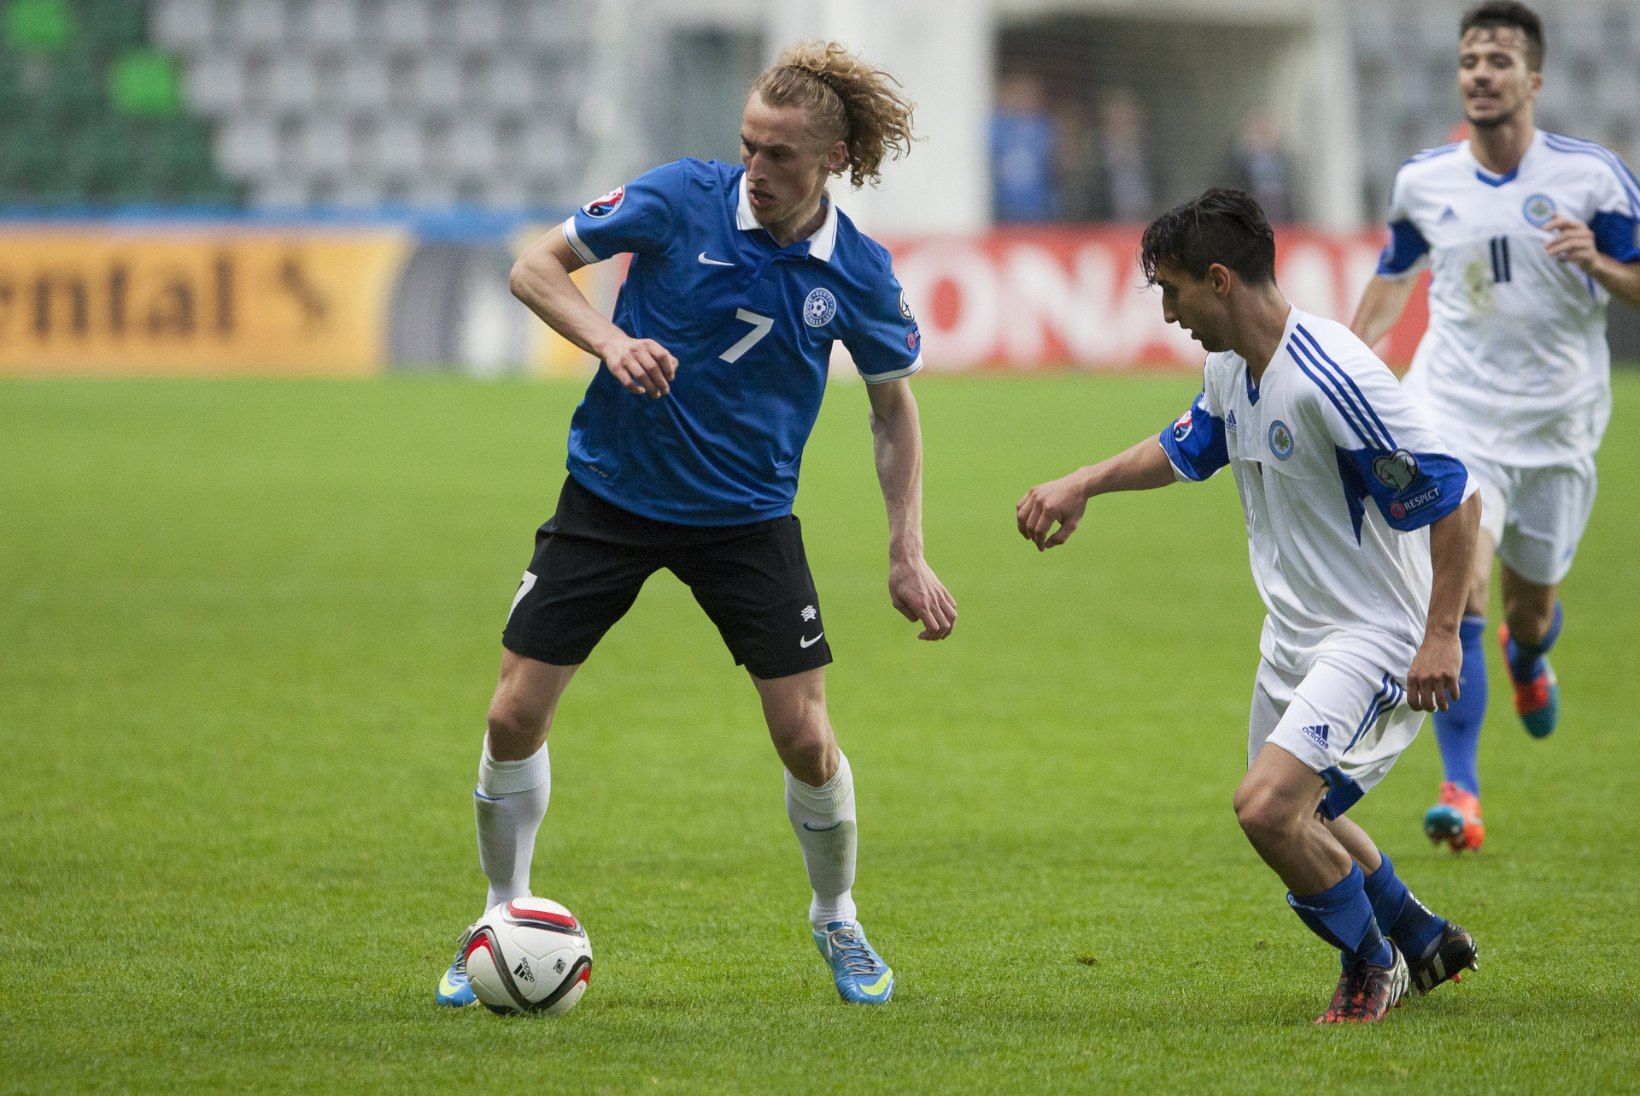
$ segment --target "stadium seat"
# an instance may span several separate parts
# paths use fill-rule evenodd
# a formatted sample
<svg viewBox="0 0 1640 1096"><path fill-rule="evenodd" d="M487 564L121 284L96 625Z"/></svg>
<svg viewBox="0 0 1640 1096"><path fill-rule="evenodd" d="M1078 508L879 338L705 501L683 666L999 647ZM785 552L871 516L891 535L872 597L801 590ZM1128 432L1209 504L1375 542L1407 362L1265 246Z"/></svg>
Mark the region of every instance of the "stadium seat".
<svg viewBox="0 0 1640 1096"><path fill-rule="evenodd" d="M108 104L104 67L83 51L73 49L51 57L46 75L44 95L36 102L36 109L55 118L69 121L95 117L106 111Z"/></svg>
<svg viewBox="0 0 1640 1096"><path fill-rule="evenodd" d="M356 49L362 40L362 29L358 8L354 0L329 0L329 2L310 4L300 20L294 22L290 29L292 37L312 48L331 47L343 50Z"/></svg>
<svg viewBox="0 0 1640 1096"><path fill-rule="evenodd" d="M510 36L510 29L505 25L501 4L496 0L464 0L453 8L453 44L463 50L493 50L506 44Z"/></svg>
<svg viewBox="0 0 1640 1096"><path fill-rule="evenodd" d="M308 174L338 176L347 171L350 165L351 141L347 124L336 116L326 115L313 118L304 128L297 144L297 165Z"/></svg>
<svg viewBox="0 0 1640 1096"><path fill-rule="evenodd" d="M226 118L243 109L247 103L243 63L237 57L222 55L203 55L194 58L187 64L184 86L188 103L207 117Z"/></svg>
<svg viewBox="0 0 1640 1096"><path fill-rule="evenodd" d="M526 41L534 45L563 47L567 43L581 42L587 38L591 29L591 5L569 0L536 0L524 5L521 34Z"/></svg>
<svg viewBox="0 0 1640 1096"><path fill-rule="evenodd" d="M418 119L398 115L388 119L375 131L374 156L378 172L385 176L399 175L412 176L420 172L425 162L423 129Z"/></svg>
<svg viewBox="0 0 1640 1096"><path fill-rule="evenodd" d="M23 52L57 52L67 49L76 37L74 16L66 0L10 0L4 11L4 41L9 48Z"/></svg>
<svg viewBox="0 0 1640 1096"><path fill-rule="evenodd" d="M463 97L461 74L457 60L453 55L428 52L421 57L414 76L414 101L423 112L451 113L461 104Z"/></svg>
<svg viewBox="0 0 1640 1096"><path fill-rule="evenodd" d="M262 103L267 109L279 113L301 114L314 111L319 105L316 60L310 53L287 46L269 58L268 64L266 93Z"/></svg>
<svg viewBox="0 0 1640 1096"><path fill-rule="evenodd" d="M145 48L128 50L117 57L111 65L108 81L111 102L115 110L128 116L163 116L177 114L181 105L181 92L175 64L170 55Z"/></svg>
<svg viewBox="0 0 1640 1096"><path fill-rule="evenodd" d="M393 101L389 79L387 58L379 53L366 51L350 55L341 72L340 102L353 115L368 114L385 111Z"/></svg>
<svg viewBox="0 0 1640 1096"><path fill-rule="evenodd" d="M265 116L245 116L241 115L226 123L218 130L215 142L216 160L226 175L253 184L262 176L272 172L279 163L279 145L277 128L272 119Z"/></svg>
<svg viewBox="0 0 1640 1096"><path fill-rule="evenodd" d="M534 106L534 92L531 67L523 55L509 52L493 57L468 83L467 94L481 97L494 112L501 113L526 112Z"/></svg>
<svg viewBox="0 0 1640 1096"><path fill-rule="evenodd" d="M294 210L310 205L312 190L308 180L286 173L262 176L254 185L252 197L257 205L278 210Z"/></svg>
<svg viewBox="0 0 1640 1096"><path fill-rule="evenodd" d="M460 167L464 174L476 173L486 178L498 171L498 145L494 124L488 116L465 116L457 119L451 129L448 139L450 162Z"/></svg>
<svg viewBox="0 0 1640 1096"><path fill-rule="evenodd" d="M158 196L163 200L190 201L197 195L215 190L218 181L207 126L198 119L178 115L147 122L139 133L139 157L146 177L151 181Z"/></svg>
<svg viewBox="0 0 1640 1096"><path fill-rule="evenodd" d="M533 118L526 123L520 149L523 172L537 190L552 189L563 195L553 200L577 205L597 195L578 195L564 193L567 189L580 185L574 174L580 168L575 145L563 122L550 119Z"/></svg>
<svg viewBox="0 0 1640 1096"><path fill-rule="evenodd" d="M373 27L375 38L391 51L412 53L425 49L432 39L430 14L425 0L384 0L376 14Z"/></svg>
<svg viewBox="0 0 1640 1096"><path fill-rule="evenodd" d="M190 56L203 56L212 46L216 29L215 8L211 0L155 0L149 26L153 41L159 45L179 50Z"/></svg>
<svg viewBox="0 0 1640 1096"><path fill-rule="evenodd" d="M241 51L276 50L285 44L287 23L284 0L219 0L228 39Z"/></svg>
<svg viewBox="0 0 1640 1096"><path fill-rule="evenodd" d="M98 54L109 56L148 45L148 29L145 5L138 0L78 0L77 7L79 18L79 40L82 45Z"/></svg>

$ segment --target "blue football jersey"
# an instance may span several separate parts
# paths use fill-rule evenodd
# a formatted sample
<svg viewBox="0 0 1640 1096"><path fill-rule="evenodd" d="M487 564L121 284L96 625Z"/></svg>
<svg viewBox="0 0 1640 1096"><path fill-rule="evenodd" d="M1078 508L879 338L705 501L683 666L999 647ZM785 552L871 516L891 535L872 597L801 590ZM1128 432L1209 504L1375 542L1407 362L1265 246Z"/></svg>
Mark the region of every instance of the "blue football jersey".
<svg viewBox="0 0 1640 1096"><path fill-rule="evenodd" d="M809 238L782 248L756 220L745 195L743 167L686 158L657 168L577 211L562 227L573 250L590 264L626 251L633 256L612 317L632 337L652 339L675 355L679 366L668 396L658 399L631 394L604 368L599 368L571 422L567 468L586 489L627 510L659 521L721 527L790 514L798 483L801 457L821 405L833 344L841 340L867 383L906 377L921 368L920 333L885 249L863 234L827 199L824 225Z"/></svg>

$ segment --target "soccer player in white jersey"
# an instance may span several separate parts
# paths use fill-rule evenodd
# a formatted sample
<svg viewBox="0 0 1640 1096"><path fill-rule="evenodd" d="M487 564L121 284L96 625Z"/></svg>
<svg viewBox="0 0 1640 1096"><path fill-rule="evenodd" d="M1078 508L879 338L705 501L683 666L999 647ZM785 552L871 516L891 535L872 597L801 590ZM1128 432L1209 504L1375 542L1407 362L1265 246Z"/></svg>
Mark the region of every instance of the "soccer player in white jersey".
<svg viewBox="0 0 1640 1096"><path fill-rule="evenodd" d="M1140 257L1149 283L1162 287L1163 318L1186 329L1207 351L1202 392L1170 428L1110 458L1029 490L1016 507L1018 531L1043 550L1066 542L1096 495L1202 480L1230 465L1244 507L1254 579L1267 609L1249 722L1248 769L1233 799L1237 819L1253 847L1288 887L1287 901L1306 926L1340 951L1342 970L1333 999L1317 1023L1377 1021L1411 988L1421 994L1475 966L1476 946L1468 932L1424 908L1396 875L1390 858L1344 813L1385 775L1421 727L1422 712L1445 707L1458 696L1458 624L1479 515L1475 486L1386 367L1342 325L1292 308L1274 281L1274 238L1263 211L1244 191L1213 189L1159 217L1145 231Z"/></svg>
<svg viewBox="0 0 1640 1096"><path fill-rule="evenodd" d="M825 703L824 668L832 659L793 504L803 448L818 414L834 342L843 342L867 385L877 473L889 515L889 596L926 641L947 637L956 621L956 604L924 559L921 525L921 442L917 407L906 379L922 366L919 331L885 252L832 204L826 182L846 170L855 188L875 180L884 155L909 151L911 111L892 78L830 42L789 47L753 84L740 121L741 166L685 159L655 169L587 205L525 252L513 270L512 289L546 324L602 361L571 423L566 481L509 612L474 802L486 907L530 894L530 863L551 788L546 739L560 696L601 637L630 607L648 576L665 567L687 584L755 685L785 776L785 804L810 879L812 935L845 1002L886 1003L895 974L868 942L855 916L856 814L851 768L836 742ZM568 276L577 268L624 252L634 255L611 320L594 310ZM465 937L436 994L442 1005L470 1005Z"/></svg>
<svg viewBox="0 0 1640 1096"><path fill-rule="evenodd" d="M1462 698L1434 718L1445 773L1437 803L1425 814L1425 833L1456 851L1479 850L1485 836L1476 756L1489 693L1484 639L1493 555L1498 557L1504 620L1498 632L1518 714L1530 734L1541 739L1556 729L1559 685L1546 657L1561 632L1560 585L1568 573L1596 495L1596 457L1611 405L1604 310L1610 297L1640 307L1640 184L1619 157L1596 144L1538 130L1533 119L1544 51L1543 24L1529 8L1509 0L1491 0L1467 10L1460 23L1458 89L1470 132L1468 140L1418 153L1399 170L1391 195L1390 238L1351 325L1371 345L1399 319L1421 268L1430 268L1429 323L1405 383L1482 486L1482 526L1461 629L1463 656Z"/></svg>

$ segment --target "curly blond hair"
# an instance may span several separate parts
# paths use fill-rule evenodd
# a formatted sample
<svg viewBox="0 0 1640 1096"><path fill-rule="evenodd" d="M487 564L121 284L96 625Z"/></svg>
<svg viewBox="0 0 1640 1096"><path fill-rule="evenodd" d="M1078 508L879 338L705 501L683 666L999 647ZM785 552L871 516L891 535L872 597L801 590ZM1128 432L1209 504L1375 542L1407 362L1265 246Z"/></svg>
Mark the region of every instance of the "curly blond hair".
<svg viewBox="0 0 1640 1096"><path fill-rule="evenodd" d="M786 47L750 88L771 106L800 106L807 111L812 128L826 141L844 140L851 186L856 189L880 181L880 167L885 155L897 160L911 151L913 103L896 91L901 85L893 76L862 61L837 42L810 40Z"/></svg>

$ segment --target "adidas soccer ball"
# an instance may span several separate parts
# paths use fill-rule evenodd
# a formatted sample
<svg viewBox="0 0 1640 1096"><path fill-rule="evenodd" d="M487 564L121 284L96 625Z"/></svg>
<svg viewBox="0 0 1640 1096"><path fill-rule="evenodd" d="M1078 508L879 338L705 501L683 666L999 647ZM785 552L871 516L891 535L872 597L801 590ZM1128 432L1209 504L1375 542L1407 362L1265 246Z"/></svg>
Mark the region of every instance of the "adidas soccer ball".
<svg viewBox="0 0 1640 1096"><path fill-rule="evenodd" d="M475 925L464 948L467 975L477 1000L498 1014L526 1013L560 1015L575 1007L587 989L591 977L592 955L588 934L574 915L563 905L545 898L525 897L491 907Z"/></svg>

